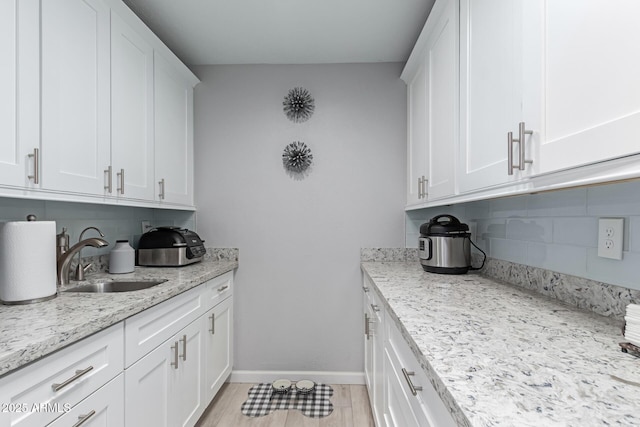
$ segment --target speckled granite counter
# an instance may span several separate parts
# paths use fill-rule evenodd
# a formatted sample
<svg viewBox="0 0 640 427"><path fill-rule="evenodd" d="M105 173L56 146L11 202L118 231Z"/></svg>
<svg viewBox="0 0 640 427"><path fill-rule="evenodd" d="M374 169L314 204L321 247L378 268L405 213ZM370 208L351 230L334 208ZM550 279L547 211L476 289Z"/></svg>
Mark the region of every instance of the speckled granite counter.
<svg viewBox="0 0 640 427"><path fill-rule="evenodd" d="M640 359L621 352L618 344L622 339L620 322L568 306L529 291L474 274L453 276L424 273L417 262L362 262L362 271L374 282L374 289L382 298L392 320L396 323L432 383L460 425L477 426L563 426L640 425Z"/></svg>
<svg viewBox="0 0 640 427"><path fill-rule="evenodd" d="M15 306L0 305L0 375L4 375L17 368L75 342L187 290L238 267L238 260L222 260L206 259L199 263L177 268L160 268L136 267L134 273L113 275L106 273L98 273L91 275L85 283L103 280L132 280L167 279L169 281L148 289L132 292L99 294L95 293L70 293L60 292L58 297L49 301L29 305Z"/></svg>

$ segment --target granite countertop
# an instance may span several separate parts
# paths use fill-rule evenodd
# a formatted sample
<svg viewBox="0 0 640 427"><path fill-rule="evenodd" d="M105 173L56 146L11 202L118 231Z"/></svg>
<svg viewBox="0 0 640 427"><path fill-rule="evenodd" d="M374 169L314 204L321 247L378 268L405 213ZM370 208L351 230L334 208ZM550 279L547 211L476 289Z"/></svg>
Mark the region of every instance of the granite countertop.
<svg viewBox="0 0 640 427"><path fill-rule="evenodd" d="M198 263L176 268L163 268L135 267L134 273L122 274L97 273L90 275L84 283L90 283L103 280L141 280L168 279L165 283L146 289L133 292L115 293L86 293L60 292L58 297L48 301L33 304L12 306L0 305L0 375L6 374L13 370L110 326L174 296L238 267L238 260L222 260L206 259ZM77 286L77 281L67 287Z"/></svg>
<svg viewBox="0 0 640 427"><path fill-rule="evenodd" d="M530 291L475 274L459 275L440 275L423 272L418 262L362 262L362 270L373 282L375 291L381 296L388 311L434 386L459 425L470 426L539 426L640 425L640 359L620 351L618 343L622 341L621 322L566 305Z"/></svg>

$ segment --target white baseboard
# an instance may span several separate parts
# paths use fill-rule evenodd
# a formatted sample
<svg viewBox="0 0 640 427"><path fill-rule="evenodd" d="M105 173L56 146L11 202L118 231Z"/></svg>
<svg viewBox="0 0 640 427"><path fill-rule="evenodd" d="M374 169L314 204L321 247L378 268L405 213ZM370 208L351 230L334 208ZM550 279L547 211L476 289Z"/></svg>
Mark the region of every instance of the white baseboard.
<svg viewBox="0 0 640 427"><path fill-rule="evenodd" d="M294 381L304 379L312 380L318 383L331 384L350 384L361 385L365 384L364 372L345 372L323 371L261 371L233 370L228 380L229 382L244 383L257 383L272 382L278 379L287 379Z"/></svg>

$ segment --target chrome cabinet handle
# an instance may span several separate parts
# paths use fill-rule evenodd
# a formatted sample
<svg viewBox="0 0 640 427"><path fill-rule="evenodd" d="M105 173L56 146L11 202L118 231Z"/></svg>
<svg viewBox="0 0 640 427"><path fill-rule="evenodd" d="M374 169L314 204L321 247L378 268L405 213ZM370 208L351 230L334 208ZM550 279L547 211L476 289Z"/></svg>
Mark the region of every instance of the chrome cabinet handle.
<svg viewBox="0 0 640 427"><path fill-rule="evenodd" d="M187 336L186 334L178 341L182 341L183 345L183 353L182 357L183 361L186 361L187 349Z"/></svg>
<svg viewBox="0 0 640 427"><path fill-rule="evenodd" d="M32 154L28 154L28 157L33 157L34 168L34 172L33 175L28 175L28 179L33 179L34 184L39 184L39 149L35 147Z"/></svg>
<svg viewBox="0 0 640 427"><path fill-rule="evenodd" d="M525 160L525 135L532 135L534 131L530 130L526 130L525 122L520 122L519 125L519 170L525 170L525 164L529 164L533 163L533 160Z"/></svg>
<svg viewBox="0 0 640 427"><path fill-rule="evenodd" d="M78 418L78 422L77 422L71 427L78 427L85 423L88 420L93 416L94 416L96 412L97 411L93 410L91 411L85 415L79 415Z"/></svg>
<svg viewBox="0 0 640 427"><path fill-rule="evenodd" d="M160 200L164 200L165 196L165 179L163 178L158 182L160 191L158 196Z"/></svg>
<svg viewBox="0 0 640 427"><path fill-rule="evenodd" d="M513 175L513 172L514 168L519 168L519 165L514 165L513 162L513 143L514 141L513 136L513 132L508 132L508 157L507 161L508 165L508 175Z"/></svg>
<svg viewBox="0 0 640 427"><path fill-rule="evenodd" d="M174 366L175 369L178 369L179 365L179 344L177 340L172 347L171 345L171 348L174 352L174 362L171 362L171 366Z"/></svg>
<svg viewBox="0 0 640 427"><path fill-rule="evenodd" d="M530 135L534 132L531 130L526 130L525 122L520 122L519 127L518 138L513 138L513 132L508 132L508 175L513 175L514 169L525 170L525 165L534 162L531 160L526 160L525 157L525 148L524 150L525 135ZM518 142L518 164L513 164L513 143Z"/></svg>
<svg viewBox="0 0 640 427"><path fill-rule="evenodd" d="M124 169L122 169L115 175L117 175L118 185L117 191L121 194L124 194L125 190L124 185L125 180L124 175Z"/></svg>
<svg viewBox="0 0 640 427"><path fill-rule="evenodd" d="M52 384L52 389L55 393L68 385L77 379L81 377L90 371L94 369L92 365L82 370L76 370L75 375L65 381L61 383L56 383Z"/></svg>
<svg viewBox="0 0 640 427"><path fill-rule="evenodd" d="M220 287L217 289L217 292L221 292L220 293L224 291L229 288L229 285L225 285Z"/></svg>
<svg viewBox="0 0 640 427"><path fill-rule="evenodd" d="M427 198L428 192L427 194L427 189L428 181L425 176L422 176L419 180L419 199L426 198Z"/></svg>
<svg viewBox="0 0 640 427"><path fill-rule="evenodd" d="M106 184L103 188L108 191L109 194L113 193L112 192L112 167L110 164L107 169L104 170L106 182Z"/></svg>
<svg viewBox="0 0 640 427"><path fill-rule="evenodd" d="M411 380L410 376L414 376L416 372L410 371L408 371L404 368L402 368L402 372L412 394L415 396L417 395L417 391L421 391L423 390L422 386L414 386L414 385Z"/></svg>
<svg viewBox="0 0 640 427"><path fill-rule="evenodd" d="M212 314L209 318L211 321L211 329L209 329L209 332L213 335L215 335L215 314Z"/></svg>
<svg viewBox="0 0 640 427"><path fill-rule="evenodd" d="M370 338L370 333L369 318L367 313L364 314L365 330L365 335L367 340L371 339Z"/></svg>
<svg viewBox="0 0 640 427"><path fill-rule="evenodd" d="M373 311L377 312L381 311L380 310L379 306L374 304L370 304L371 307Z"/></svg>

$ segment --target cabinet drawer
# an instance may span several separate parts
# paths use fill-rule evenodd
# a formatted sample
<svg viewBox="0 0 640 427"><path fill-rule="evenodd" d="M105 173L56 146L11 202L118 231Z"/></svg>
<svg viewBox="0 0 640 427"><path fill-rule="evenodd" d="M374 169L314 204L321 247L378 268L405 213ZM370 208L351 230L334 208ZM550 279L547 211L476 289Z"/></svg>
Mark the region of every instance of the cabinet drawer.
<svg viewBox="0 0 640 427"><path fill-rule="evenodd" d="M395 392L396 401L403 395L406 402L411 409L411 414L403 411L409 419L415 419L418 426L435 426L452 427L456 424L437 392L428 379L422 368L396 326L389 320L387 328L387 341L385 347L385 372L387 373L392 390L388 390L387 394ZM409 383L418 388L422 388L413 395Z"/></svg>
<svg viewBox="0 0 640 427"><path fill-rule="evenodd" d="M150 308L130 318L125 320L125 366L129 367L143 356L171 337L206 311L203 304L202 287L198 286L188 291L158 305Z"/></svg>
<svg viewBox="0 0 640 427"><path fill-rule="evenodd" d="M82 401L67 413L63 415L50 424L49 427L64 427L77 426L82 420L82 427L122 427L124 424L124 374L121 374Z"/></svg>
<svg viewBox="0 0 640 427"><path fill-rule="evenodd" d="M116 376L123 370L123 331L122 322L57 352L0 379L0 403L10 405L12 410L2 414L0 426L42 427L55 419Z"/></svg>
<svg viewBox="0 0 640 427"><path fill-rule="evenodd" d="M205 310L209 310L222 301L232 295L233 291L233 270L222 275L210 280L204 284L204 300Z"/></svg>

